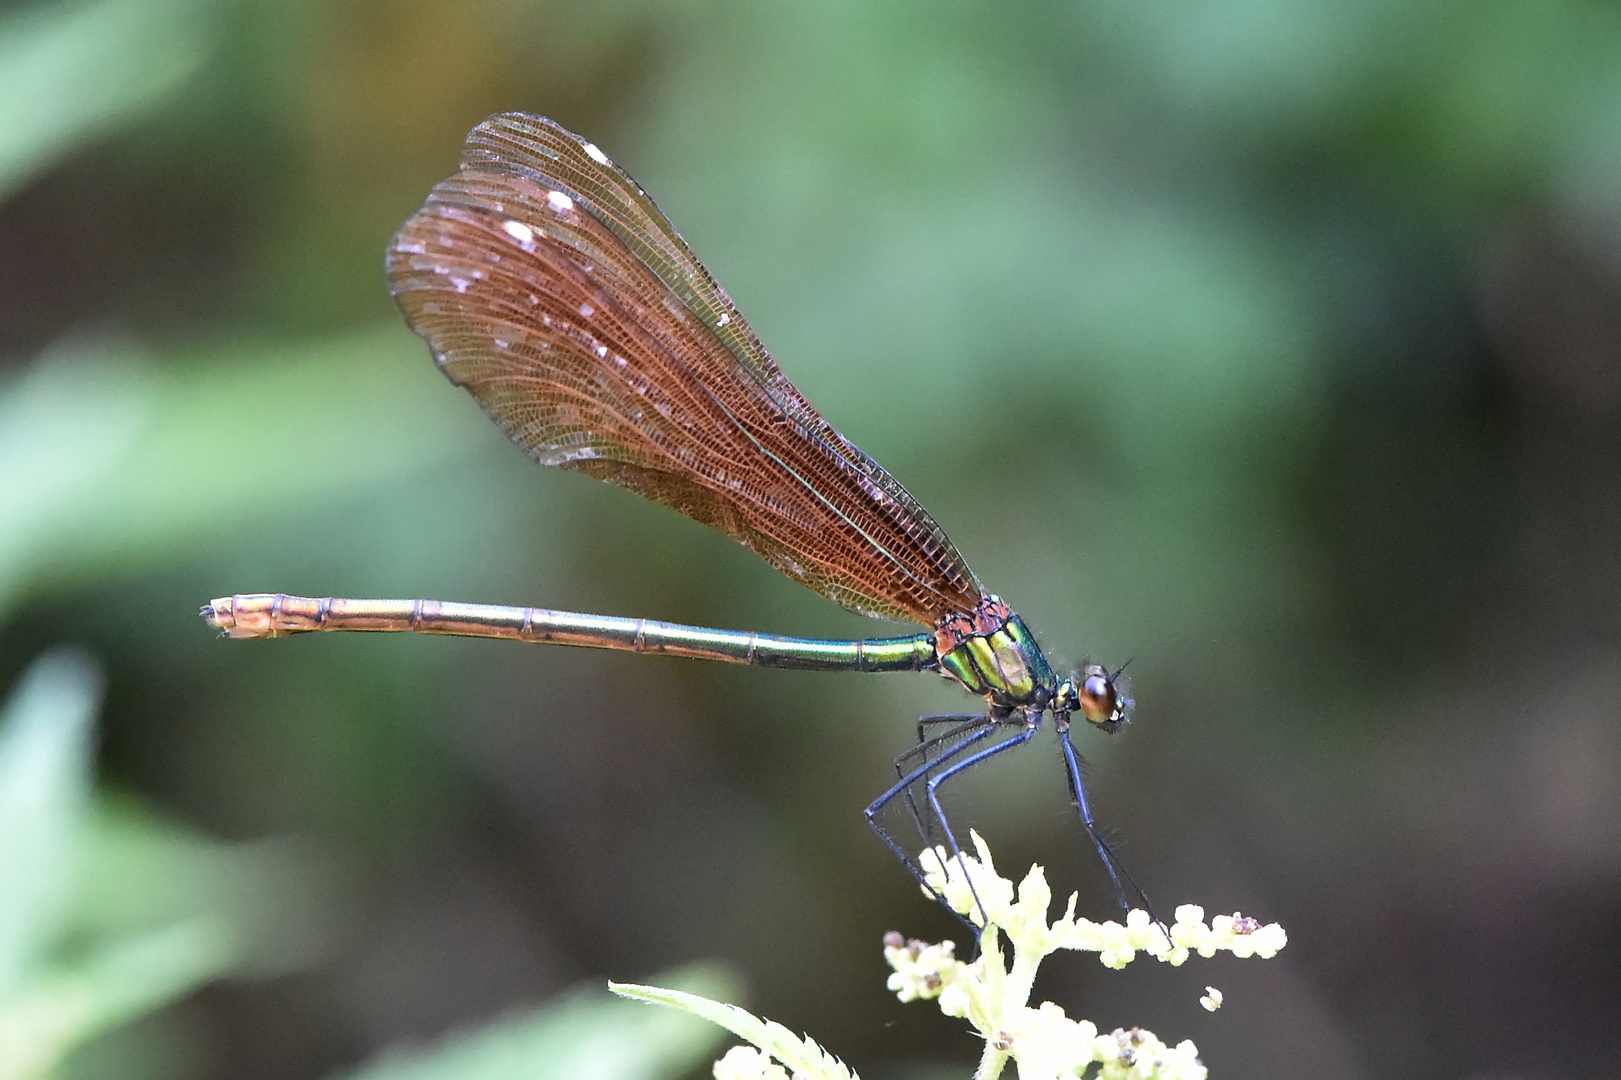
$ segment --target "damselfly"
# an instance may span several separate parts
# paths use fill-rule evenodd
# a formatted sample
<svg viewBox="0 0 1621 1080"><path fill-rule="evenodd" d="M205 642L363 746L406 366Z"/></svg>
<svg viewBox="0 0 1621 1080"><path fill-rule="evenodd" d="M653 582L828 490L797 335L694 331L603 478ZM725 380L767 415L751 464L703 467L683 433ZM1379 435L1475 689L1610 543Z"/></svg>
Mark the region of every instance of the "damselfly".
<svg viewBox="0 0 1621 1080"><path fill-rule="evenodd" d="M788 576L855 612L929 627L909 636L851 641L807 639L548 610L415 600L363 600L259 594L216 598L202 614L232 637L272 637L318 630L405 631L546 642L800 669L939 672L985 702L981 711L918 720L918 744L896 762L897 781L866 808L868 822L921 881L918 863L878 815L901 799L924 844L961 852L940 800L940 788L965 770L1031 740L1050 711L1073 802L1122 904L1141 893L1094 822L1070 721L1077 713L1099 731L1114 732L1132 709L1115 673L1090 663L1070 677L1057 676L1020 617L981 584L941 528L897 480L825 422L787 379L728 297L646 193L598 148L543 117L512 112L487 119L469 134L458 172L438 185L387 248L387 273L395 300L446 376L472 393L494 421L536 461L618 484L738 539Z"/></svg>

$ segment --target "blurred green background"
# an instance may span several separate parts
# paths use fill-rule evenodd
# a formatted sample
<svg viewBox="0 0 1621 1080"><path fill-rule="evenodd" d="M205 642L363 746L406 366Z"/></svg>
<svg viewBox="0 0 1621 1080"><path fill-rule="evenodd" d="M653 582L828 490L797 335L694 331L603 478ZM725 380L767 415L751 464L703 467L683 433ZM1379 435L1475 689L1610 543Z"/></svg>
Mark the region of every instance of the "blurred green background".
<svg viewBox="0 0 1621 1080"><path fill-rule="evenodd" d="M656 197L813 403L929 506L986 583L1019 609L1059 664L1130 659L1138 721L1115 740L1082 733L1097 807L1151 898L1282 921L1292 941L1280 959L1106 972L1085 956L1051 961L1037 990L1075 1015L1197 1041L1214 1077L1513 1078L1612 1074L1621 1032L1621 4L1573 0L1233 0L970 4L533 3L528 0L100 0L0 6L0 686L18 689L0 759L0 1014L66 1076L312 1078L547 1002L579 982L720 959L747 982L749 1006L813 1037L873 1078L966 1075L977 1048L958 1026L885 994L881 934L955 934L860 819L921 714L965 703L937 678L818 675L495 643L355 635L222 643L195 616L210 597L239 592L412 596L547 606L802 635L892 634L797 587L724 538L620 491L531 465L441 376L395 314L382 275L383 244L455 162L466 130L495 110L544 112L605 148ZM1115 914L1045 734L1032 749L979 770L953 797L1011 870L1036 861L1096 919ZM102 994L50 1047L34 1019L70 976ZM705 1068L704 1044L645 1075ZM1227 993L1218 1015L1196 1006L1207 981Z"/></svg>

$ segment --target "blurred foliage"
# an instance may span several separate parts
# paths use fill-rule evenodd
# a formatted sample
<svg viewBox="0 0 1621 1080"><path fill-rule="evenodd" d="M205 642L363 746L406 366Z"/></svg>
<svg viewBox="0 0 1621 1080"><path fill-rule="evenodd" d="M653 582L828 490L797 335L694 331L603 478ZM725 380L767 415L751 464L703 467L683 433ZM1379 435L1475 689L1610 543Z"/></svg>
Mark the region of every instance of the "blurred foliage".
<svg viewBox="0 0 1621 1080"><path fill-rule="evenodd" d="M553 1080L603 1077L618 1080L655 1080L688 1072L714 1055L723 1035L698 1017L641 1009L610 996L601 985L580 989L541 1010L510 1017L472 1032L450 1036L431 1048L391 1053L376 1062L341 1075L342 1080ZM691 967L661 974L692 993L736 993L737 980L722 968Z"/></svg>
<svg viewBox="0 0 1621 1080"><path fill-rule="evenodd" d="M1015 604L1060 663L1131 658L1140 719L1124 739L1088 745L1099 812L1134 840L1125 858L1162 907L1189 900L1285 922L1299 950L1261 976L1235 972L1219 1019L1201 1014L1195 988L1145 972L1087 1014L1197 1040L1214 1075L1402 1076L1600 1074L1615 1055L1621 790L1621 8L1601 0L1273 0L755 5L728 0L594 4L525 0L33 0L0 11L0 677L12 683L51 645L80 642L107 664L105 730L90 779L92 675L62 653L21 683L9 720L3 806L33 823L0 830L0 1008L38 1070L93 1033L181 998L180 1004L74 1056L75 1075L314 1077L607 974L619 979L714 954L747 971L763 1012L829 1037L867 1077L910 1075L975 1054L949 1030L900 1017L883 991L880 933L950 934L859 820L921 712L961 709L962 697L931 681L824 677L448 641L338 639L224 645L193 614L212 595L261 590L522 602L790 633L857 636L875 628L786 583L743 551L659 508L528 465L433 368L388 303L380 252L483 115L512 107L546 113L605 147L658 198L812 402L928 505L987 584ZM1049 751L1030 750L966 784L959 819L1109 913ZM1085 973L1053 971L1042 995L1067 1004L1102 991ZM342 889L315 887L328 861L342 866ZM806 985L870 988L808 998Z"/></svg>
<svg viewBox="0 0 1621 1080"><path fill-rule="evenodd" d="M102 0L98 2L51 5L13 13L0 22L0 195L7 194L32 175L57 162L88 139L117 128L170 94L205 61L211 51L205 7L166 0Z"/></svg>
<svg viewBox="0 0 1621 1080"><path fill-rule="evenodd" d="M52 1076L66 1054L89 1038L177 1000L204 982L236 970L287 971L308 963L319 947L326 900L314 900L311 856L287 844L218 845L127 806L93 798L91 784L93 737L102 681L95 664L81 653L59 649L34 662L0 716L0 965L0 1076L13 1080Z"/></svg>
<svg viewBox="0 0 1621 1080"><path fill-rule="evenodd" d="M444 443L431 437L434 409L419 385L401 381L391 391L387 372L403 332L371 331L300 349L276 348L273 365L262 360L266 348L214 347L203 361L165 370L140 348L106 339L64 342L12 383L0 403L0 490L9 511L0 527L0 611L13 599L9 590L172 557L173 544L219 536L272 500L301 499L417 469L448 455ZM310 404L285 418L267 414L247 420L270 434L282 423L314 429L271 458L260 439L235 437L229 431L255 403L299 400L307 394Z"/></svg>

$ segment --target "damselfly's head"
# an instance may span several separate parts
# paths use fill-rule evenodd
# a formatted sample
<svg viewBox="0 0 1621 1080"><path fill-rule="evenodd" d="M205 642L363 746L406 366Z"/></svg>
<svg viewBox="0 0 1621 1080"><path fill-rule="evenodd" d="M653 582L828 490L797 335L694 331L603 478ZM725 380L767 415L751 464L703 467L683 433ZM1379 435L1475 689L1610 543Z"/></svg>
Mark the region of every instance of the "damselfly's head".
<svg viewBox="0 0 1621 1080"><path fill-rule="evenodd" d="M1087 664L1073 677L1065 680L1060 684L1051 707L1059 713L1080 713L1089 722L1106 733L1112 733L1129 721L1133 703L1120 680L1123 667L1111 673L1101 665Z"/></svg>

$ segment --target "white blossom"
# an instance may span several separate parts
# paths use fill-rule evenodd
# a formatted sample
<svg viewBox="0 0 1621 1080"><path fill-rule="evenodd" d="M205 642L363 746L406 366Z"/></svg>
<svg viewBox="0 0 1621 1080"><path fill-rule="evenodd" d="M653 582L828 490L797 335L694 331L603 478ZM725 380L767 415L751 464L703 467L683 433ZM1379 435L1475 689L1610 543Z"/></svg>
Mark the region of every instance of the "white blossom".
<svg viewBox="0 0 1621 1080"><path fill-rule="evenodd" d="M935 999L946 1016L967 1018L987 1044L976 1078L989 1080L999 1075L1009 1058L1017 1062L1021 1080L1055 1080L1095 1077L1099 1080L1205 1080L1207 1073L1191 1040L1170 1047L1151 1032L1135 1027L1101 1035L1091 1021L1070 1019L1055 1003L1028 1006L1036 969L1045 957L1060 949L1096 952L1105 967L1122 968L1140 952L1179 966L1195 953L1207 958L1223 950L1239 957L1272 957L1287 943L1287 935L1277 923L1263 925L1238 913L1214 916L1207 925L1201 906L1178 906L1173 924L1166 928L1144 910L1130 910L1123 921L1096 922L1074 916L1078 898L1072 893L1061 916L1049 922L1052 894L1041 866L1033 866L1018 885L997 874L985 841L973 832L973 854L954 855L942 846L925 852L920 861L928 887L973 924L982 928L980 956L970 964L957 959L953 942L934 944L887 935L884 954L893 971L887 984L902 1002ZM1208 986L1200 1004L1213 1012L1223 1002L1220 990ZM1003 940L1012 948L1011 964L1004 963Z"/></svg>

